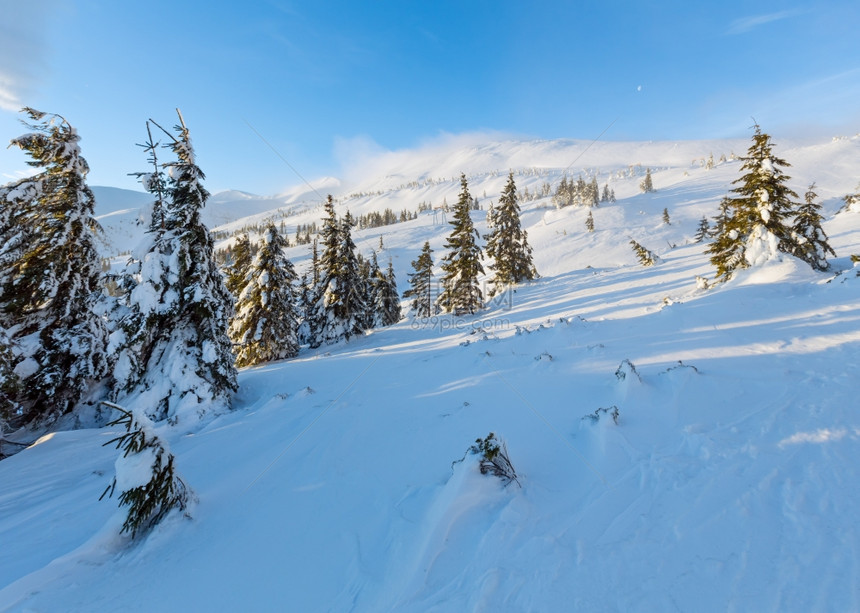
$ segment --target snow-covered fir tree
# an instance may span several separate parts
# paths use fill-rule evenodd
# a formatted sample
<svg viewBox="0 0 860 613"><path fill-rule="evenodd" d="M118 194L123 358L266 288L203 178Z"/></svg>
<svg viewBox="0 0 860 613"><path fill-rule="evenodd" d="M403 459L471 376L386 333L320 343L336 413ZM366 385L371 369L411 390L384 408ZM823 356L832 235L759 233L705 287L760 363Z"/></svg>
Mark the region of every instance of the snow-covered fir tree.
<svg viewBox="0 0 860 613"><path fill-rule="evenodd" d="M111 344L120 354L114 372L116 381L114 396L148 407L148 415L156 420L168 419L173 423L229 407L232 393L237 388L235 364L227 331L234 301L225 286L214 258L212 237L199 217L209 195L202 185L203 173L196 164L189 133L180 113L177 138L165 131L172 141L170 146L177 159L165 165L168 177L164 230L151 230L132 260L137 260L137 285L129 292L128 310L120 329L112 337Z"/></svg>
<svg viewBox="0 0 860 613"><path fill-rule="evenodd" d="M32 157L27 163L41 171L0 188L0 324L13 342L15 370L21 384L15 388L20 424L35 421L48 422L72 410L107 372L106 344L108 331L102 314L101 268L95 240L101 228L93 216L94 196L85 181L89 168L80 151L77 131L62 117L25 107L24 111L32 123L25 123L33 132L10 141Z"/></svg>
<svg viewBox="0 0 860 613"><path fill-rule="evenodd" d="M797 194L787 187L786 182L790 179L781 169L790 166L786 161L773 155L770 136L762 132L756 123L754 127L753 141L748 150L748 155L740 158L743 162L741 168L742 176L733 182L737 186L731 190L732 195L724 202L726 210L724 217L718 218L716 239L707 250L716 269L716 280L729 280L736 270L762 264L780 252L791 253L794 249L790 228L785 223L797 206L793 198L797 198Z"/></svg>
<svg viewBox="0 0 860 613"><path fill-rule="evenodd" d="M407 299L411 298L410 308L416 317L430 317L435 311L432 293L432 270L433 266L432 251L429 241L425 241L418 258L411 262L414 271L407 276L411 287L404 292L403 297Z"/></svg>
<svg viewBox="0 0 860 613"><path fill-rule="evenodd" d="M252 251L252 247L249 236L245 231L235 241L230 251L230 261L229 265L225 267L225 285L232 295L237 299L246 283L246 279L254 257Z"/></svg>
<svg viewBox="0 0 860 613"><path fill-rule="evenodd" d="M342 309L342 333L338 333L338 337L343 336L346 340L355 335L359 335L366 329L365 320L367 305L365 299L366 292L364 279L361 273L358 257L357 248L352 238L352 230L356 223L348 210L341 221L338 274L338 290L335 294Z"/></svg>
<svg viewBox="0 0 860 613"><path fill-rule="evenodd" d="M442 290L437 300L437 304L442 310L458 315L472 314L483 307L483 296L478 281L478 275L484 272L481 262L482 252L477 243L478 233L474 226L470 216L471 197L468 190L468 184L465 174L461 174L461 190L458 201L454 206L454 218L450 223L453 228L445 243L447 253L443 258L441 266L443 271ZM498 218L498 210L494 216Z"/></svg>
<svg viewBox="0 0 860 613"><path fill-rule="evenodd" d="M671 221L668 210L667 208L664 208L662 214L662 223L665 225L671 225Z"/></svg>
<svg viewBox="0 0 860 613"><path fill-rule="evenodd" d="M600 193L598 184L596 176L593 176L591 182L589 183L587 191L590 199L589 206L599 206L600 200Z"/></svg>
<svg viewBox="0 0 860 613"><path fill-rule="evenodd" d="M586 219L585 224L587 232L592 233L595 231L594 219L591 211L589 211Z"/></svg>
<svg viewBox="0 0 860 613"><path fill-rule="evenodd" d="M581 175L575 180L568 180L565 175L552 198L553 203L559 208L575 205L584 206L599 206L600 198L599 186L598 188L596 177L593 177L590 183L586 183Z"/></svg>
<svg viewBox="0 0 860 613"><path fill-rule="evenodd" d="M505 287L534 279L538 276L532 260L532 251L527 239L527 233L522 228L520 220L520 212L513 172L511 171L506 185L494 210L493 223L490 234L486 238L486 254L494 260L490 267L495 272L491 282L490 297Z"/></svg>
<svg viewBox="0 0 860 613"><path fill-rule="evenodd" d="M815 270L824 271L830 268L826 258L828 253L835 257L835 252L828 243L827 236L822 227L823 218L820 213L821 205L816 201L815 182L809 186L804 196L804 203L800 205L796 212L791 229L793 249L792 254L808 263Z"/></svg>
<svg viewBox="0 0 860 613"><path fill-rule="evenodd" d="M365 310L362 325L366 330L375 327L374 318L374 312L379 284L375 281L380 274L376 253L372 252L370 259L366 259L359 253L357 257L359 265L359 273L364 293Z"/></svg>
<svg viewBox="0 0 860 613"><path fill-rule="evenodd" d="M315 347L348 339L362 333L365 328L365 288L360 272L356 248L351 236L352 218L348 213L341 222L335 213L333 198L329 195L324 207L326 214L322 229L322 252L320 258L320 280L314 290L313 303L307 315L310 326L310 346Z"/></svg>
<svg viewBox="0 0 860 613"><path fill-rule="evenodd" d="M309 343L311 336L310 321L307 315L312 312L312 308L313 302L312 298L313 292L313 286L308 277L308 272L302 274L299 283L299 289L297 301L297 312L300 318L297 330L297 340L300 345Z"/></svg>
<svg viewBox="0 0 860 613"><path fill-rule="evenodd" d="M650 168L646 168L646 175L640 183L640 190L645 193L647 193L655 191L653 185Z"/></svg>
<svg viewBox="0 0 860 613"><path fill-rule="evenodd" d="M393 268L393 264L390 260L386 272L382 272L379 267L375 265L375 275L372 281L374 288L374 302L372 308L372 327L385 327L398 322L401 317L400 299L396 284L396 280ZM373 257L375 263L376 258L375 253Z"/></svg>
<svg viewBox="0 0 860 613"><path fill-rule="evenodd" d="M707 217L703 216L698 224L696 232L694 236L694 241L697 243L701 242L709 236L710 232L710 226Z"/></svg>
<svg viewBox="0 0 860 613"><path fill-rule="evenodd" d="M649 267L659 263L660 260L658 256L633 239L631 239L630 244L634 251L640 264L645 267Z"/></svg>
<svg viewBox="0 0 860 613"><path fill-rule="evenodd" d="M311 265L310 270L303 273L300 283L300 289L298 301L298 311L301 319L298 330L298 339L300 344L307 344L312 347L317 347L320 343L316 342L319 330L319 315L316 308L317 303L316 294L320 284L320 265L318 239L314 238L313 241L307 240L311 245Z"/></svg>
<svg viewBox="0 0 860 613"><path fill-rule="evenodd" d="M246 274L236 305L236 313L230 326L230 335L234 342L237 366L242 367L270 361L291 358L298 354L299 347L297 338L298 320L294 285L297 277L292 264L283 251L289 245L271 220L267 225L257 253Z"/></svg>
<svg viewBox="0 0 860 613"><path fill-rule="evenodd" d="M726 196L722 198L718 208L718 213L713 219L713 224L709 230L708 237L713 238L720 236L724 234L723 230L728 222L730 216L731 200L729 196Z"/></svg>

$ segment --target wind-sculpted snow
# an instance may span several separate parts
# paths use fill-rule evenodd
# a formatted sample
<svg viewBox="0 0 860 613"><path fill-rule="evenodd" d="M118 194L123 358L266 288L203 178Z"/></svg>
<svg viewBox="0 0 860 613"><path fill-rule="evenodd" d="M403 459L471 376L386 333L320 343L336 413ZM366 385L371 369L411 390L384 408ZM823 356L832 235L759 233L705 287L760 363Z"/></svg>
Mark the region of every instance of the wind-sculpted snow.
<svg viewBox="0 0 860 613"><path fill-rule="evenodd" d="M794 259L772 260L708 291L695 278L714 275L702 245L691 240L702 215L712 216L739 166L730 162L721 167L656 170L651 195L616 184L618 202L593 209L596 232L584 232L584 208L551 209L547 199L524 204L523 220L541 278L518 288L471 317L411 318L340 344L302 351L297 358L241 371L233 410L192 429L165 429L178 469L199 498L190 520L173 514L141 542L117 536L124 512L98 496L111 479L116 453L100 446L117 432L86 430L58 434L0 463L0 610L28 610L563 611L801 611L860 610L860 537L858 533L860 429L856 398L860 350L860 283L848 256L860 252L860 215L839 210L834 194L854 187L853 175L825 195L826 230L837 253L831 273L817 273ZM428 239L438 259L448 227L422 217L385 228L380 262L391 256L399 281ZM476 456L463 454L489 431L504 439L522 487L480 474ZM800 187L817 170L829 172L829 145L794 164ZM630 237L660 254L660 264L640 267L628 243ZM399 207L409 199L401 195L362 201L367 206ZM377 244L379 229L356 232L359 249ZM307 247L293 247L289 257L306 266ZM484 234L483 211L476 211L476 226ZM836 142L839 156L849 157L844 143ZM672 225L659 220L668 206Z"/></svg>

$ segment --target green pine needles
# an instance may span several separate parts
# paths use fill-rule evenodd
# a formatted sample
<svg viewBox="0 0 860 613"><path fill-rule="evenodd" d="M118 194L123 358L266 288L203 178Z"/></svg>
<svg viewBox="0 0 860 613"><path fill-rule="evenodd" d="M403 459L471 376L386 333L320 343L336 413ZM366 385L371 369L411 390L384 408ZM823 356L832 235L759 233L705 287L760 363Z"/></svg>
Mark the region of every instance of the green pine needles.
<svg viewBox="0 0 860 613"><path fill-rule="evenodd" d="M116 464L116 474L111 484L104 491L99 500L107 496L112 497L118 487L121 491L118 504L129 508L120 533L130 533L131 537L147 532L158 523L173 509L186 510L191 494L185 483L175 472L174 457L169 451L165 442L155 434L152 422L142 413L127 410L115 404L104 402L105 405L120 412L120 416L108 424L108 426L124 425L126 432L103 444L108 445L115 443L117 449L124 449Z"/></svg>

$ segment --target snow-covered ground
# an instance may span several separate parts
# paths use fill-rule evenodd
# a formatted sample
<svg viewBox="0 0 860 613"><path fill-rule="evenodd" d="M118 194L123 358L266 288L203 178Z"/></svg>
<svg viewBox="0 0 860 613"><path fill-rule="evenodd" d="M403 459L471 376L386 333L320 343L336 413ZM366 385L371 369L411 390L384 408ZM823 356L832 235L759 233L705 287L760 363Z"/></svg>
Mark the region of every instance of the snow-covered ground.
<svg viewBox="0 0 860 613"><path fill-rule="evenodd" d="M600 185L609 179L619 201L593 209L596 232L585 233L586 209L554 209L547 198L523 204L523 219L542 278L503 296L475 317L404 321L347 343L304 352L296 359L243 370L234 411L194 428L162 428L182 476L198 496L189 518L173 515L139 543L118 535L124 514L113 499L97 500L112 478L116 449L101 446L117 433L110 429L57 432L0 464L0 609L15 611L266 611L629 611L855 611L860 609L860 536L858 532L860 433L857 374L860 363L860 284L848 256L860 252L860 214L838 211L839 197L855 187L860 167L860 138L814 145L780 146L774 152L793 164L791 185L798 193L817 180L836 257L833 273L821 274L791 260L772 262L713 290L699 290L694 277L714 275L702 245L692 241L699 219L716 215L717 205L738 175L739 163L729 161L707 171L694 158L745 153L746 143L598 144L568 173L597 172ZM583 143L544 141L536 143L457 144L454 150L400 154L367 166L380 174L337 194L339 211L414 210L421 201L455 203L460 169L484 207L497 198L511 167L521 190L557 180ZM394 262L401 291L422 243L429 239L438 263L448 227L439 217L427 212L413 221L356 233L364 253L384 242L380 263ZM522 487L481 475L467 447L491 431L505 440ZM279 197L277 207L290 205L287 226L319 220L318 200ZM628 243L632 237L657 253L663 262L652 268L639 267ZM657 192L641 195L637 185L649 165ZM267 215L257 197L235 195L220 202L250 200L258 217ZM294 247L289 255L302 267L308 247ZM486 232L485 211L474 213L478 229ZM665 207L673 223L660 222Z"/></svg>

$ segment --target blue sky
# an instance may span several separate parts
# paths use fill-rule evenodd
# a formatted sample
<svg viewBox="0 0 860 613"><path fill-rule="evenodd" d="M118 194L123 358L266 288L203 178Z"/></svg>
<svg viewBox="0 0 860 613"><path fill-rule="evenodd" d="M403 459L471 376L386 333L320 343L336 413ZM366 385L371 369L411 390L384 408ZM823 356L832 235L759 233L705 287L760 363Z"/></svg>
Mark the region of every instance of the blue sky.
<svg viewBox="0 0 860 613"><path fill-rule="evenodd" d="M798 3L732 2L599 2L411 1L219 2L82 0L0 1L0 139L7 141L25 131L15 110L24 104L66 116L82 135L82 149L91 166L90 184L135 187L131 172L145 169L145 156L135 144L144 141L147 117L172 127L178 106L188 123L210 191L232 188L268 195L301 182L273 149L309 179L325 175L339 176L348 160L377 151L417 147L442 135L469 132L505 133L519 137L593 139L612 123L605 140L675 140L748 136L753 117L774 137L828 137L860 132L860 46L856 41L860 12L857 0ZM17 149L0 152L0 180L5 181L26 169L26 158Z"/></svg>

